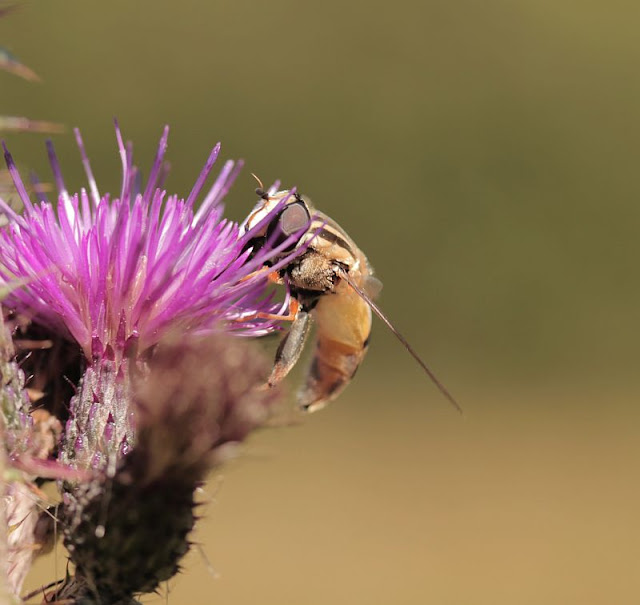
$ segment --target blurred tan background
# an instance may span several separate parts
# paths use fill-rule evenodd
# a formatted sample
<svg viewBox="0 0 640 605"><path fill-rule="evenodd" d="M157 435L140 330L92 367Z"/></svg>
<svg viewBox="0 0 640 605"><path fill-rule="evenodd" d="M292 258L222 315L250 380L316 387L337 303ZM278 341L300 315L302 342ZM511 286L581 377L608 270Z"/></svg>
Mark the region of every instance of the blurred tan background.
<svg viewBox="0 0 640 605"><path fill-rule="evenodd" d="M639 378L640 254L640 51L638 3L555 0L398 0L394 2L247 2L34 0L0 22L0 41L43 77L43 84L31 84L0 72L0 112L80 126L102 191L116 189L120 171L111 121L117 115L141 167L148 170L162 126L170 123L171 191L187 193L211 146L221 139L224 157L244 157L248 166L229 198L228 215L240 220L254 203L252 173L298 187L347 229L372 261L385 285L380 304L464 405L466 417L458 417L379 321L375 326L369 355L353 384L335 404L298 426L265 430L248 443L243 456L205 487L206 517L194 534L201 547L185 559L185 573L150 603L284 604L634 604L640 602L640 441ZM5 135L20 165L50 179L41 135ZM83 185L81 166L70 133L55 138L68 184ZM41 560L29 587L63 573L65 561Z"/></svg>

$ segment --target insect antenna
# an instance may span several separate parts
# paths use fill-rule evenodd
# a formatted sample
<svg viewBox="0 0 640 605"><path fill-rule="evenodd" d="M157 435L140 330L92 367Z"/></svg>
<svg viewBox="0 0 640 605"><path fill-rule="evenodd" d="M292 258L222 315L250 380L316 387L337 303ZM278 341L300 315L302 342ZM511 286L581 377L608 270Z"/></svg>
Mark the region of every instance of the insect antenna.
<svg viewBox="0 0 640 605"><path fill-rule="evenodd" d="M418 363L436 386L453 407L461 414L463 414L462 408L444 385L440 381L433 372L419 356L400 332L396 329L369 295L357 285L353 281L345 270L341 267L336 267L341 278L345 280L349 285L370 307L374 312L385 324L404 346L411 355Z"/></svg>
<svg viewBox="0 0 640 605"><path fill-rule="evenodd" d="M262 181L254 173L250 173L258 183L259 187L255 190L256 195L265 200L268 200L269 198L268 192L265 191L264 188Z"/></svg>

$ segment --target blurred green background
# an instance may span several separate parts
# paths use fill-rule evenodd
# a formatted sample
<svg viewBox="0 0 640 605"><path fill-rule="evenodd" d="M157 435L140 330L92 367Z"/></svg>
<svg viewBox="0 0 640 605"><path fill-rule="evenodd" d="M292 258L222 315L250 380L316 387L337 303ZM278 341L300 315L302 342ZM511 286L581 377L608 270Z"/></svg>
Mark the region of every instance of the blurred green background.
<svg viewBox="0 0 640 605"><path fill-rule="evenodd" d="M244 449L244 455L205 486L206 516L194 535L200 545L185 559L186 572L150 601L188 603L268 604L634 604L640 602L640 430L638 352L640 225L640 51L638 3L553 0L398 0L394 2L203 2L58 0L23 3L20 10L0 21L0 40L44 79L35 85L0 72L0 112L80 126L102 192L118 188L119 166L111 120L117 116L142 168L148 171L163 124L170 123L171 191L187 194L213 143L222 140L224 157L244 157L248 166L229 198L228 215L240 220L254 204L252 173L298 187L346 228L370 258L385 286L380 304L462 403L466 413L462 419L446 403L395 339L377 322L368 358L353 383L336 404L296 426L262 431ZM5 135L20 166L50 179L41 134ZM55 138L67 183L75 188L85 183L70 133ZM64 561L40 560L30 587L63 572Z"/></svg>

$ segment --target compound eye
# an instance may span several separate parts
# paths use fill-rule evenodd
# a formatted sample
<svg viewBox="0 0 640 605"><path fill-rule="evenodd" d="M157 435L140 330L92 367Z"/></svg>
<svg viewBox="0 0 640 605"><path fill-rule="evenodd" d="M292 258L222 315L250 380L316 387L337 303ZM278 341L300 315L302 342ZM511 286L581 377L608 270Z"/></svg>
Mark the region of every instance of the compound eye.
<svg viewBox="0 0 640 605"><path fill-rule="evenodd" d="M310 217L308 210L303 202L295 202L285 207L279 218L280 228L283 234L287 237L301 230L309 223Z"/></svg>
<svg viewBox="0 0 640 605"><path fill-rule="evenodd" d="M293 204L289 204L282 212L280 216L280 228L283 234L288 237L298 231L305 228L309 222L310 217L309 212L303 202L294 202Z"/></svg>
<svg viewBox="0 0 640 605"><path fill-rule="evenodd" d="M305 203L301 201L292 203L286 206L270 224L266 234L266 241L271 242L272 247L280 246L291 236L299 233L309 225L310 220L310 216ZM299 242L299 237L297 241L291 242L287 249L280 252L286 253L294 249Z"/></svg>

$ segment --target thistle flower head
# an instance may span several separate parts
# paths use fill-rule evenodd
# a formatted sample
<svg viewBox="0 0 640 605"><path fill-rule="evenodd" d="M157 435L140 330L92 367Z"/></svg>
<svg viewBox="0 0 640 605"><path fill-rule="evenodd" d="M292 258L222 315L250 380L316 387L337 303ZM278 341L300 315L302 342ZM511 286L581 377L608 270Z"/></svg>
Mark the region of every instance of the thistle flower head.
<svg viewBox="0 0 640 605"><path fill-rule="evenodd" d="M57 207L43 197L34 204L4 143L5 160L24 209L20 215L0 197L0 210L9 221L0 231L0 286L10 280L25 279L27 285L12 292L3 304L29 316L58 333L78 342L89 361L99 358L119 358L132 350L145 351L170 330L205 332L224 322L229 329L244 335L261 335L278 328L274 320L260 318L259 313L280 314L289 302L276 303L267 290L267 277L264 264L278 258L271 270L287 265L291 256L281 256L301 234L295 234L285 242L253 251L248 245L254 233L241 233L238 224L222 218L223 200L241 169L241 162L227 161L210 187L200 196L221 150L216 144L186 200L161 189L166 172L164 157L167 146L168 126L164 131L146 184L142 184L139 171L133 165L131 144L125 145L116 123L116 134L122 166L122 184L117 197L99 193L79 131L74 131L89 186L74 195L67 190L53 146L48 142L48 152L58 194ZM272 214L253 229L263 229Z"/></svg>

